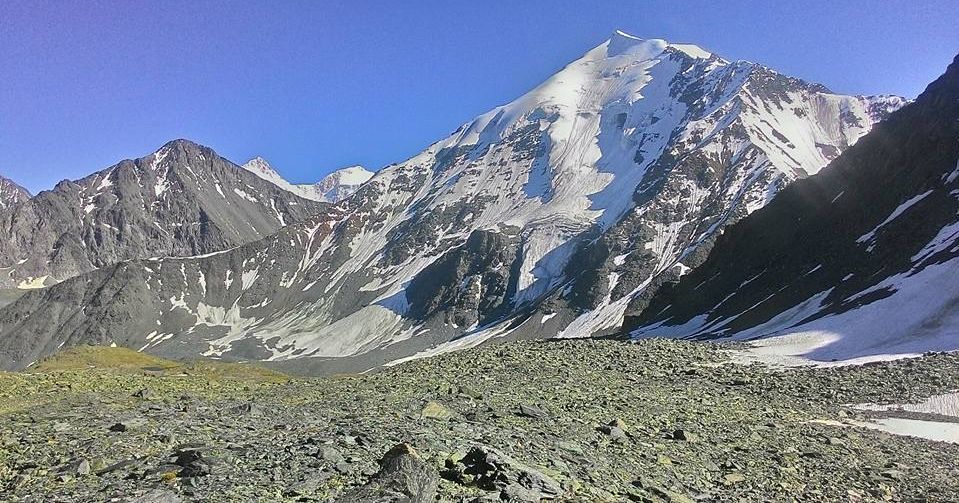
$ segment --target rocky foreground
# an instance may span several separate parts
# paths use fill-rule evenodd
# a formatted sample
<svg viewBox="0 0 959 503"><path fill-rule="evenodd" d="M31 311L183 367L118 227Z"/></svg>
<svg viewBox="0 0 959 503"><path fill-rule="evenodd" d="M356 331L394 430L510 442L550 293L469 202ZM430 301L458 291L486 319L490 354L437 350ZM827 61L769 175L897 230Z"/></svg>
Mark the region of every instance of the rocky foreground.
<svg viewBox="0 0 959 503"><path fill-rule="evenodd" d="M637 343L599 341L518 342L421 360L369 375L309 379L291 378L255 367L209 363L177 364L120 349L85 347L41 364L29 373L0 373L0 501L339 501L855 501L959 501L959 445L893 435L838 423L867 417L843 404L906 402L959 388L959 355L936 354L914 359L852 367L780 370L729 363L729 350L715 345L650 340Z"/></svg>

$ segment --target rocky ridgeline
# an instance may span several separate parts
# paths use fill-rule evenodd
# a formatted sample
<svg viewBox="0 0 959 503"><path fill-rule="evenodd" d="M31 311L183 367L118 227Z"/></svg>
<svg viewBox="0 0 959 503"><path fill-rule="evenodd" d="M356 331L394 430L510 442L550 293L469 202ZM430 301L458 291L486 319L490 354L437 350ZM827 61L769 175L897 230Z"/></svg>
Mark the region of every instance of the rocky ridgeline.
<svg viewBox="0 0 959 503"><path fill-rule="evenodd" d="M702 344L650 340L637 343L602 341L517 342L416 361L370 375L306 379L289 378L250 367L135 360L118 369L91 368L45 364L32 373L0 374L0 501L115 501L148 502L204 501L467 502L520 501L954 501L959 495L959 445L891 435L870 429L825 424L864 415L842 404L913 400L959 388L959 355L935 354L916 359L851 367L779 370L729 363L728 348Z"/></svg>

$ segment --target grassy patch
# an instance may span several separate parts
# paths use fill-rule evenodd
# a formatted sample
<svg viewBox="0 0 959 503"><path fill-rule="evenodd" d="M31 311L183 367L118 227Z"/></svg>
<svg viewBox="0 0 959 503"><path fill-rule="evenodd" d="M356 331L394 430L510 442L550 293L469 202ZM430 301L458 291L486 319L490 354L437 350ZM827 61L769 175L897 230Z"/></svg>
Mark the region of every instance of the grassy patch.
<svg viewBox="0 0 959 503"><path fill-rule="evenodd" d="M29 368L27 372L34 372L47 373L88 369L141 370L152 368L166 370L181 366L178 363L122 347L88 346L78 346L67 349L40 361Z"/></svg>
<svg viewBox="0 0 959 503"><path fill-rule="evenodd" d="M42 360L27 370L27 372L47 374L91 370L118 372L150 373L156 375L186 375L205 378L211 380L230 379L273 382L284 382L290 379L285 374L249 363L233 363L208 360L195 360L187 362L176 362L122 347L90 346L79 346L68 349Z"/></svg>

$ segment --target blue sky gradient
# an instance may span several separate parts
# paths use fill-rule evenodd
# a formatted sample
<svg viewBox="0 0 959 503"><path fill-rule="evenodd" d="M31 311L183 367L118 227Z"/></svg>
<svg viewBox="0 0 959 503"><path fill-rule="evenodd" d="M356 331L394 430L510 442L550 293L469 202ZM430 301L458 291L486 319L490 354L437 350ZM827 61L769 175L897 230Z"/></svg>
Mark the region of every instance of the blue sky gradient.
<svg viewBox="0 0 959 503"><path fill-rule="evenodd" d="M146 155L170 139L184 137L210 146L237 163L261 154L292 182L310 182L345 164L362 164L372 169L407 158L477 115L517 97L619 29L641 37L695 43L724 57L759 62L787 74L824 84L836 92L854 94L893 93L913 97L944 69L959 49L959 0L812 1L794 2L742 1L412 1L186 1L138 2L120 1L50 2L2 0L0 12L0 172L37 192L65 178L77 178L123 159Z"/></svg>

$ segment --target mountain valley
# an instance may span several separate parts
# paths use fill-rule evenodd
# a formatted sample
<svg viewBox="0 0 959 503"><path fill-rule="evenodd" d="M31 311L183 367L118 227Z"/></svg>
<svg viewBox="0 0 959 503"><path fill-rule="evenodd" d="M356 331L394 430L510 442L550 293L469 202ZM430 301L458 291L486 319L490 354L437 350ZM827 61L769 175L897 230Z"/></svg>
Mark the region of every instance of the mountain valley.
<svg viewBox="0 0 959 503"><path fill-rule="evenodd" d="M273 209L271 224L289 224L257 239L248 232L199 242L193 233L185 234L188 246L163 238L162 251L127 252L107 241L110 253L79 261L56 245L52 263L81 276L23 296L0 313L0 365L20 369L60 348L82 344L115 344L172 358L197 357L268 361L290 371L316 373L360 370L500 339L591 336L618 331L626 310L704 259L722 229L765 206L787 184L816 173L907 100L891 96L842 96L751 62L729 62L696 46L641 39L618 32L523 97L478 117L408 161L383 168L348 197L326 208L290 195L304 190L282 180L262 158L246 165L269 194L280 188L300 211ZM11 277L36 282L48 266L39 256L17 268ZM74 221L98 217L101 208L92 203L74 207ZM85 233L60 235L84 244L97 241ZM231 173L254 185L230 164ZM138 163L156 163L159 153Z"/></svg>
<svg viewBox="0 0 959 503"><path fill-rule="evenodd" d="M0 176L0 502L221 502L431 503L556 502L956 502L959 490L959 55L915 100L890 94L846 95L754 62L728 59L696 45L640 38L618 30L523 95L480 114L407 159L372 171L358 165L306 174L279 170L259 155L240 164L188 139L172 140L149 153L35 193ZM181 116L179 93L165 133L218 131L246 112L241 140L218 144L222 152L249 155L310 143L315 155L355 134L354 154L312 157L357 159L391 141L381 115L367 118L368 105L402 111L406 126L430 124L427 111L391 101L406 75L366 74L356 62L386 73L400 56L376 37L348 47L350 34L265 23L271 34L257 38L263 8L239 38L212 37L202 1L176 16L203 20L203 50L164 52L161 72L139 57L136 76L159 80L169 71L194 87L226 61L246 61L215 82L216 99ZM301 67L290 65L313 34L338 53ZM258 53L283 71L255 72L251 54L288 36L297 46ZM250 115L237 98L252 91L269 106ZM152 50L147 27L138 24L137 49ZM200 56L222 42L230 51L217 60ZM215 23L224 31L251 3ZM333 70L340 55L351 63L346 76ZM446 61L430 59L430 72L442 73ZM167 117L151 117L136 126L159 126ZM377 57L350 59L370 46ZM271 147L251 149L248 134ZM175 22L159 23L166 41ZM125 99L123 87L104 109ZM206 105L217 110L203 126Z"/></svg>

